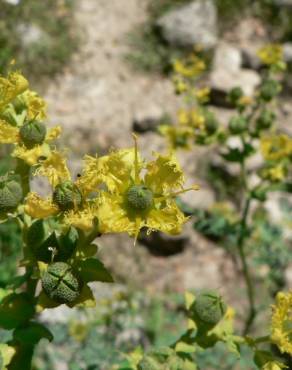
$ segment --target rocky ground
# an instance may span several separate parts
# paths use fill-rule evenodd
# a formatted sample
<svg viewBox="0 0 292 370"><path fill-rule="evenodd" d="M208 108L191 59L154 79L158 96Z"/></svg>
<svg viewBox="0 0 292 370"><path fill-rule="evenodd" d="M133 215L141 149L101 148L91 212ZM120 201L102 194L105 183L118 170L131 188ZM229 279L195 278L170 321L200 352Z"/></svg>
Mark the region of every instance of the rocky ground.
<svg viewBox="0 0 292 370"><path fill-rule="evenodd" d="M132 144L131 134L134 121L142 123L144 119L155 119L161 117L165 112L174 114L179 105L179 100L174 94L170 80L161 76L135 72L125 60L124 56L129 50L127 43L127 35L134 27L147 19L147 0L101 0L97 1L81 0L77 2L76 21L82 32L82 41L80 49L64 72L50 83L45 93L49 106L51 124L61 123L64 128L64 143L69 147L72 166L76 172L80 167L80 158L86 153L104 152L110 147L124 147ZM236 278L238 290L236 301L242 295L242 284L238 279L238 274L226 253L194 232L190 224L186 226L183 241L179 238L173 242L183 246L180 253L167 258L155 256L140 244L133 246L133 241L126 236L103 236L99 241L102 258L107 266L111 267L119 280L140 287L145 286L153 291L170 289L180 291L187 289L207 287L219 288L229 297ZM216 42L214 67L209 79L212 86L219 96L230 85L236 83L242 84L247 94L251 93L259 81L258 68L255 52L256 47L265 42L266 36L264 27L255 19L243 20L238 26L236 32L230 32L224 37L224 41ZM207 152L198 149L198 152L180 156L188 178L188 182L201 182L202 190L189 198L193 204L202 207L208 207L214 201L214 194L203 182L196 178L196 171ZM140 145L144 155L149 156L152 150L163 150L164 146L161 138L151 131L140 135ZM223 108L215 109L223 121L230 115L229 111ZM285 119L292 115L292 111L286 103L286 110L282 111ZM213 36L207 38L207 43L216 38L216 30L212 28Z"/></svg>

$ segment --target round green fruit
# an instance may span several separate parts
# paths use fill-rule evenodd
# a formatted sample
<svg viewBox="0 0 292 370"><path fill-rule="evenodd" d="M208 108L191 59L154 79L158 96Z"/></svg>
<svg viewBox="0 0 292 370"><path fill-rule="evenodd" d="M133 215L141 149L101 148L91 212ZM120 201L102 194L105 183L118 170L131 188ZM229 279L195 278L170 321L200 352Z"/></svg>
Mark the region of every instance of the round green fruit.
<svg viewBox="0 0 292 370"><path fill-rule="evenodd" d="M191 308L191 310L194 314L195 321L199 320L199 324L206 325L210 327L213 327L218 324L220 320L224 317L227 309L226 305L223 301L221 296L215 291L207 291L199 294L196 298Z"/></svg>
<svg viewBox="0 0 292 370"><path fill-rule="evenodd" d="M62 183L57 185L53 194L53 202L58 206L61 211L66 211L78 208L81 205L82 201L82 197L81 193L75 184L74 184L70 181L66 181Z"/></svg>
<svg viewBox="0 0 292 370"><path fill-rule="evenodd" d="M127 192L126 197L129 208L135 211L146 211L150 209L153 203L153 194L151 190L149 189L144 185L135 185L131 187L130 187L128 191Z"/></svg>
<svg viewBox="0 0 292 370"><path fill-rule="evenodd" d="M10 212L14 210L19 204L22 200L23 196L23 193L21 185L16 181L12 179L11 180L2 178L1 180L0 178L0 212Z"/></svg>
<svg viewBox="0 0 292 370"><path fill-rule="evenodd" d="M161 368L160 366L155 360L148 356L144 356L140 362L139 363L137 367L138 370L160 370Z"/></svg>
<svg viewBox="0 0 292 370"><path fill-rule="evenodd" d="M246 131L247 127L247 119L241 116L237 116L232 118L229 123L229 129L231 133L232 134L237 135L242 133Z"/></svg>
<svg viewBox="0 0 292 370"><path fill-rule="evenodd" d="M36 121L30 121L22 126L19 131L21 140L27 148L33 148L34 146L42 144L44 142L46 135L47 132L46 127L42 122Z"/></svg>
<svg viewBox="0 0 292 370"><path fill-rule="evenodd" d="M78 276L73 271L71 266L66 263L62 262L55 262L57 263L52 263L44 274L42 278L42 286L46 294L54 301L60 303L71 303L75 301L79 296L82 288L82 284Z"/></svg>

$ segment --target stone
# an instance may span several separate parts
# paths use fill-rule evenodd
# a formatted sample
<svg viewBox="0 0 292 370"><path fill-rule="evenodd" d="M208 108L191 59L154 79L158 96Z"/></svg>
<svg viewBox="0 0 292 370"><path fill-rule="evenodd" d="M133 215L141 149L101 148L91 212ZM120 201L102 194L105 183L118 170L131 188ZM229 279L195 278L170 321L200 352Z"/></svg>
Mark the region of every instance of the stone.
<svg viewBox="0 0 292 370"><path fill-rule="evenodd" d="M292 61L292 42L288 42L283 44L283 57L285 62L287 63L291 63Z"/></svg>
<svg viewBox="0 0 292 370"><path fill-rule="evenodd" d="M291 7L292 9L292 0L274 0L275 5L282 7L289 7L289 8Z"/></svg>
<svg viewBox="0 0 292 370"><path fill-rule="evenodd" d="M255 91L256 87L259 85L261 80L259 74L255 71L250 70L246 69L242 69L238 71L234 71L227 69L222 68L212 71L210 77L210 81L211 93L210 98L212 104L220 106L228 107L231 105L226 101L227 95L232 88L236 87L240 87L243 89L245 96L252 96Z"/></svg>
<svg viewBox="0 0 292 370"><path fill-rule="evenodd" d="M167 13L157 20L157 25L160 30L163 37L168 43L174 46L185 47L193 47L194 45L198 45L205 49L213 48L217 42L217 11L213 1L211 0L199 0L178 8Z"/></svg>
<svg viewBox="0 0 292 370"><path fill-rule="evenodd" d="M230 71L236 72L240 70L242 63L242 57L240 49L237 48L231 45L224 42L218 45L215 51L213 63L213 68L214 70L223 69L227 69Z"/></svg>
<svg viewBox="0 0 292 370"><path fill-rule="evenodd" d="M50 41L49 40L49 35L39 27L37 25L33 24L28 24L22 23L18 25L17 29L19 34L21 38L22 45L26 47L28 47L34 44L37 44Z"/></svg>
<svg viewBox="0 0 292 370"><path fill-rule="evenodd" d="M135 113L133 121L133 130L138 133L145 133L151 131L156 131L157 127L162 123L165 115L164 114L160 107L154 106L149 106L151 107L146 107Z"/></svg>

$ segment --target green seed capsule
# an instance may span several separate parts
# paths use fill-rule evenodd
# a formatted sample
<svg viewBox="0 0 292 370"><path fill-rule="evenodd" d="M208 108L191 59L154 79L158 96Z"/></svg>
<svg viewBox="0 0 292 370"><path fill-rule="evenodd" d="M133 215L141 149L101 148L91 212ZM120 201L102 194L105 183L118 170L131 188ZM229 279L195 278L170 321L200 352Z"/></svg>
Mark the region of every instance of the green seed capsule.
<svg viewBox="0 0 292 370"><path fill-rule="evenodd" d="M0 177L0 212L10 212L14 210L22 200L23 196L22 188L20 184L16 181L12 179L10 180L6 178L2 177L1 179Z"/></svg>
<svg viewBox="0 0 292 370"><path fill-rule="evenodd" d="M256 122L256 125L259 130L264 129L269 129L273 123L276 117L274 113L274 112L267 110L263 110L259 116Z"/></svg>
<svg viewBox="0 0 292 370"><path fill-rule="evenodd" d="M266 80L262 85L260 89L260 95L262 99L266 102L268 102L275 98L277 94L281 91L281 87L279 83L277 81L273 80Z"/></svg>
<svg viewBox="0 0 292 370"><path fill-rule="evenodd" d="M137 211L146 211L150 209L153 203L153 194L151 190L149 189L144 185L135 185L131 187L130 187L128 191L127 190L126 198L128 205L132 210Z"/></svg>
<svg viewBox="0 0 292 370"><path fill-rule="evenodd" d="M47 295L53 300L59 303L71 303L75 301L79 296L81 291L82 285L78 277L72 270L71 266L66 263L62 262L57 262L50 265L45 273L42 278L42 286Z"/></svg>
<svg viewBox="0 0 292 370"><path fill-rule="evenodd" d="M212 112L208 111L205 114L205 124L207 132L209 135L213 135L217 130L218 128L218 122L215 116Z"/></svg>
<svg viewBox="0 0 292 370"><path fill-rule="evenodd" d="M194 313L195 321L199 321L199 324L205 325L211 328L218 324L225 314L227 308L221 297L217 292L213 291L207 291L203 292L197 296L195 301L190 310Z"/></svg>
<svg viewBox="0 0 292 370"><path fill-rule="evenodd" d="M46 127L42 122L36 121L30 121L22 126L19 131L21 140L27 148L32 148L37 145L39 145L43 143L45 139L47 130L46 131Z"/></svg>
<svg viewBox="0 0 292 370"><path fill-rule="evenodd" d="M237 135L243 133L247 128L247 119L241 116L237 116L239 117L234 117L230 120L229 125L229 129L231 133L232 134Z"/></svg>
<svg viewBox="0 0 292 370"><path fill-rule="evenodd" d="M61 211L66 211L78 208L81 205L82 201L82 196L78 188L70 181L66 181L56 186L55 190L53 194L53 202L58 206Z"/></svg>
<svg viewBox="0 0 292 370"><path fill-rule="evenodd" d="M229 94L229 100L232 104L236 105L240 99L244 96L244 93L241 87L236 87L232 89Z"/></svg>

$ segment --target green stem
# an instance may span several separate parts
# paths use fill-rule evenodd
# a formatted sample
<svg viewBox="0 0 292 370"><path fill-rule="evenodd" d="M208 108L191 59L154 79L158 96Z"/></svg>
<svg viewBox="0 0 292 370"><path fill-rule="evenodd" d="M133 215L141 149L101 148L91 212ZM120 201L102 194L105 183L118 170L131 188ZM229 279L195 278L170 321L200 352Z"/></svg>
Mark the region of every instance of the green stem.
<svg viewBox="0 0 292 370"><path fill-rule="evenodd" d="M246 335L249 331L251 327L256 316L255 302L253 284L248 266L246 256L244 249L244 244L246 237L246 227L248 212L249 212L251 199L247 198L244 209L243 214L238 242L238 246L239 254L241 262L243 274L246 286L247 293L249 305L249 313L246 320L244 329L243 334Z"/></svg>

